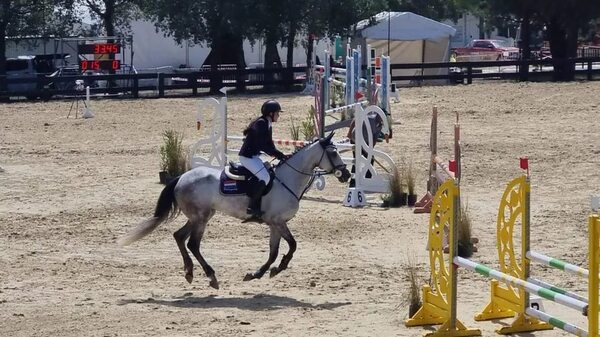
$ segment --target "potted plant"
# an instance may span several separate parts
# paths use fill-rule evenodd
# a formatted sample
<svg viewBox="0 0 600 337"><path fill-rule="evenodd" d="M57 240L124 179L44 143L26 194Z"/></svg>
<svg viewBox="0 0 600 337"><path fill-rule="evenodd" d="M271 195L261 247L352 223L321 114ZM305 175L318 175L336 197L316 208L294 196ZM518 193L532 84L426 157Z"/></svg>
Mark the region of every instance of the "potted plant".
<svg viewBox="0 0 600 337"><path fill-rule="evenodd" d="M187 157L182 145L183 135L173 130L169 129L163 132L163 143L160 148L160 158L161 156L159 177L161 184L167 184L174 178L184 173L187 169Z"/></svg>
<svg viewBox="0 0 600 337"><path fill-rule="evenodd" d="M417 200L417 196L415 192L415 176L414 167L412 163L413 162L410 162L406 171L406 184L408 193L407 198L407 205L411 207L415 206L415 204Z"/></svg>

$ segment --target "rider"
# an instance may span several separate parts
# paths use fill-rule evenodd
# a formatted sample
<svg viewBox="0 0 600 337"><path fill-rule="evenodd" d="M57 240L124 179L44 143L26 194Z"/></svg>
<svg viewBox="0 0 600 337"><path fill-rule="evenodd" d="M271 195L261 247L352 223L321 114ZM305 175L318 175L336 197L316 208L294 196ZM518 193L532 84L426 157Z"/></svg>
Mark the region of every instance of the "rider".
<svg viewBox="0 0 600 337"><path fill-rule="evenodd" d="M253 174L258 179L258 183L253 191L248 194L251 200L247 209L247 213L252 215L252 218L260 219L262 215L261 206L261 200L263 192L270 181L270 176L260 157L260 151L264 152L280 160L287 158L281 151L277 150L273 142L272 135L272 123L277 122L281 111L281 105L275 100L268 100L261 106L261 116L250 123L243 133L245 137L244 142L239 152L239 157L241 164Z"/></svg>

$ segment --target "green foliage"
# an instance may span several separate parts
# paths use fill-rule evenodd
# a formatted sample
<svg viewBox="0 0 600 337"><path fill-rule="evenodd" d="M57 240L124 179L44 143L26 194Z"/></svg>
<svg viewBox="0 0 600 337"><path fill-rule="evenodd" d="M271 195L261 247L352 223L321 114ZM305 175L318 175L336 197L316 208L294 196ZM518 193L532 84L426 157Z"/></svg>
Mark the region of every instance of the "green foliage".
<svg viewBox="0 0 600 337"><path fill-rule="evenodd" d="M47 37L51 35L70 32L73 23L77 21L75 9L73 9L74 0L2 0L0 3L0 36L16 36L39 35Z"/></svg>
<svg viewBox="0 0 600 337"><path fill-rule="evenodd" d="M394 167L392 176L391 175L389 183L390 187L390 193L381 196L381 198L384 202L384 206L395 207L400 207L402 204L402 200L405 196L404 189L402 182L402 176L397 168L398 167Z"/></svg>
<svg viewBox="0 0 600 337"><path fill-rule="evenodd" d="M160 154L161 160L160 167L162 171L166 171L168 175L174 177L183 174L187 169L187 156L182 145L183 135L170 129L163 132L163 143L160 148Z"/></svg>
<svg viewBox="0 0 600 337"><path fill-rule="evenodd" d="M315 132L316 127L315 129L314 117L316 112L314 106L311 105L311 107L309 110L308 115L304 121L302 121L301 125L300 130L305 140L309 141L313 139L317 136Z"/></svg>
<svg viewBox="0 0 600 337"><path fill-rule="evenodd" d="M422 306L422 302L420 296L420 281L418 276L418 272L419 268L414 257L409 257L406 264L403 265L403 270L405 274L408 279L408 286L409 286L403 299L403 304L408 304L409 310L408 317L412 317Z"/></svg>
<svg viewBox="0 0 600 337"><path fill-rule="evenodd" d="M333 104L331 105L335 107L337 106L341 106L345 105L345 89L344 85L338 82L332 82L331 91L331 97Z"/></svg>
<svg viewBox="0 0 600 337"><path fill-rule="evenodd" d="M235 49L237 54L230 57L238 64L244 64L242 44L244 38L248 38L253 43L258 34L254 23L260 16L255 2L248 0L140 0L140 6L143 16L155 23L156 27L164 31L169 36L173 37L178 44L188 43L192 45L199 44L208 45L212 50L214 55L211 59L215 64L232 62L222 62L219 58L229 50ZM268 19L269 22L279 23L281 18L276 15Z"/></svg>
<svg viewBox="0 0 600 337"><path fill-rule="evenodd" d="M460 0L446 1L448 0L431 0L427 1L417 0L398 0L390 4L391 11L407 11L415 13L435 20L456 19L460 16L459 9L459 4Z"/></svg>
<svg viewBox="0 0 600 337"><path fill-rule="evenodd" d="M68 35L72 30L74 23L78 21L76 13L73 4L73 0L2 0L0 3L0 91L4 91L6 83L1 76L6 73L6 37L35 36L49 37L53 35L61 36Z"/></svg>
<svg viewBox="0 0 600 337"><path fill-rule="evenodd" d="M290 135L292 140L299 140L300 130L300 126L294 124L294 120L293 119L291 120Z"/></svg>
<svg viewBox="0 0 600 337"><path fill-rule="evenodd" d="M121 0L117 1L113 0L75 0L81 8L86 8L89 16L96 22L103 31L99 34L109 36L115 36L127 32L130 28L131 21L140 18L140 14L138 4L142 4L145 0Z"/></svg>

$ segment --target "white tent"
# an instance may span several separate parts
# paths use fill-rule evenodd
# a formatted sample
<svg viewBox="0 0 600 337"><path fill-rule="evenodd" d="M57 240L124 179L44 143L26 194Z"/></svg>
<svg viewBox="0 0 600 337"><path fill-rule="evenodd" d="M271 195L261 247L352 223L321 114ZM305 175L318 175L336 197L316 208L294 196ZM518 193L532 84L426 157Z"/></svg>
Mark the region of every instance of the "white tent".
<svg viewBox="0 0 600 337"><path fill-rule="evenodd" d="M357 42L363 45L363 51L367 44L376 49L376 54L390 55L391 64L434 62L447 62L449 58L449 49L451 37L457 32L453 27L410 12L381 12L375 16L373 20L366 19L357 23ZM429 68L431 69L394 69L392 76L418 74L433 75L446 73L448 69Z"/></svg>

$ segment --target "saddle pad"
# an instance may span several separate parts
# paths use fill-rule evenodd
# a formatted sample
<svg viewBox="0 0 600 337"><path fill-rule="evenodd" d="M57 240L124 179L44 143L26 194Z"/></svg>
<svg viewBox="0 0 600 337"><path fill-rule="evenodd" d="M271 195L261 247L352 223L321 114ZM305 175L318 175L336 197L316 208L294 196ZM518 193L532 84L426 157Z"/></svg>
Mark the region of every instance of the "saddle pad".
<svg viewBox="0 0 600 337"><path fill-rule="evenodd" d="M224 195L238 195L247 194L248 190L252 188L255 180L255 178L248 180L243 181L230 179L225 173L224 171L221 171L219 187L220 193ZM271 180L265 189L262 195L266 195L271 189L273 185L274 176L271 171Z"/></svg>
<svg viewBox="0 0 600 337"><path fill-rule="evenodd" d="M247 193L248 181L235 180L231 179L226 175L224 171L220 174L220 183L219 185L220 193L224 195L238 195Z"/></svg>

